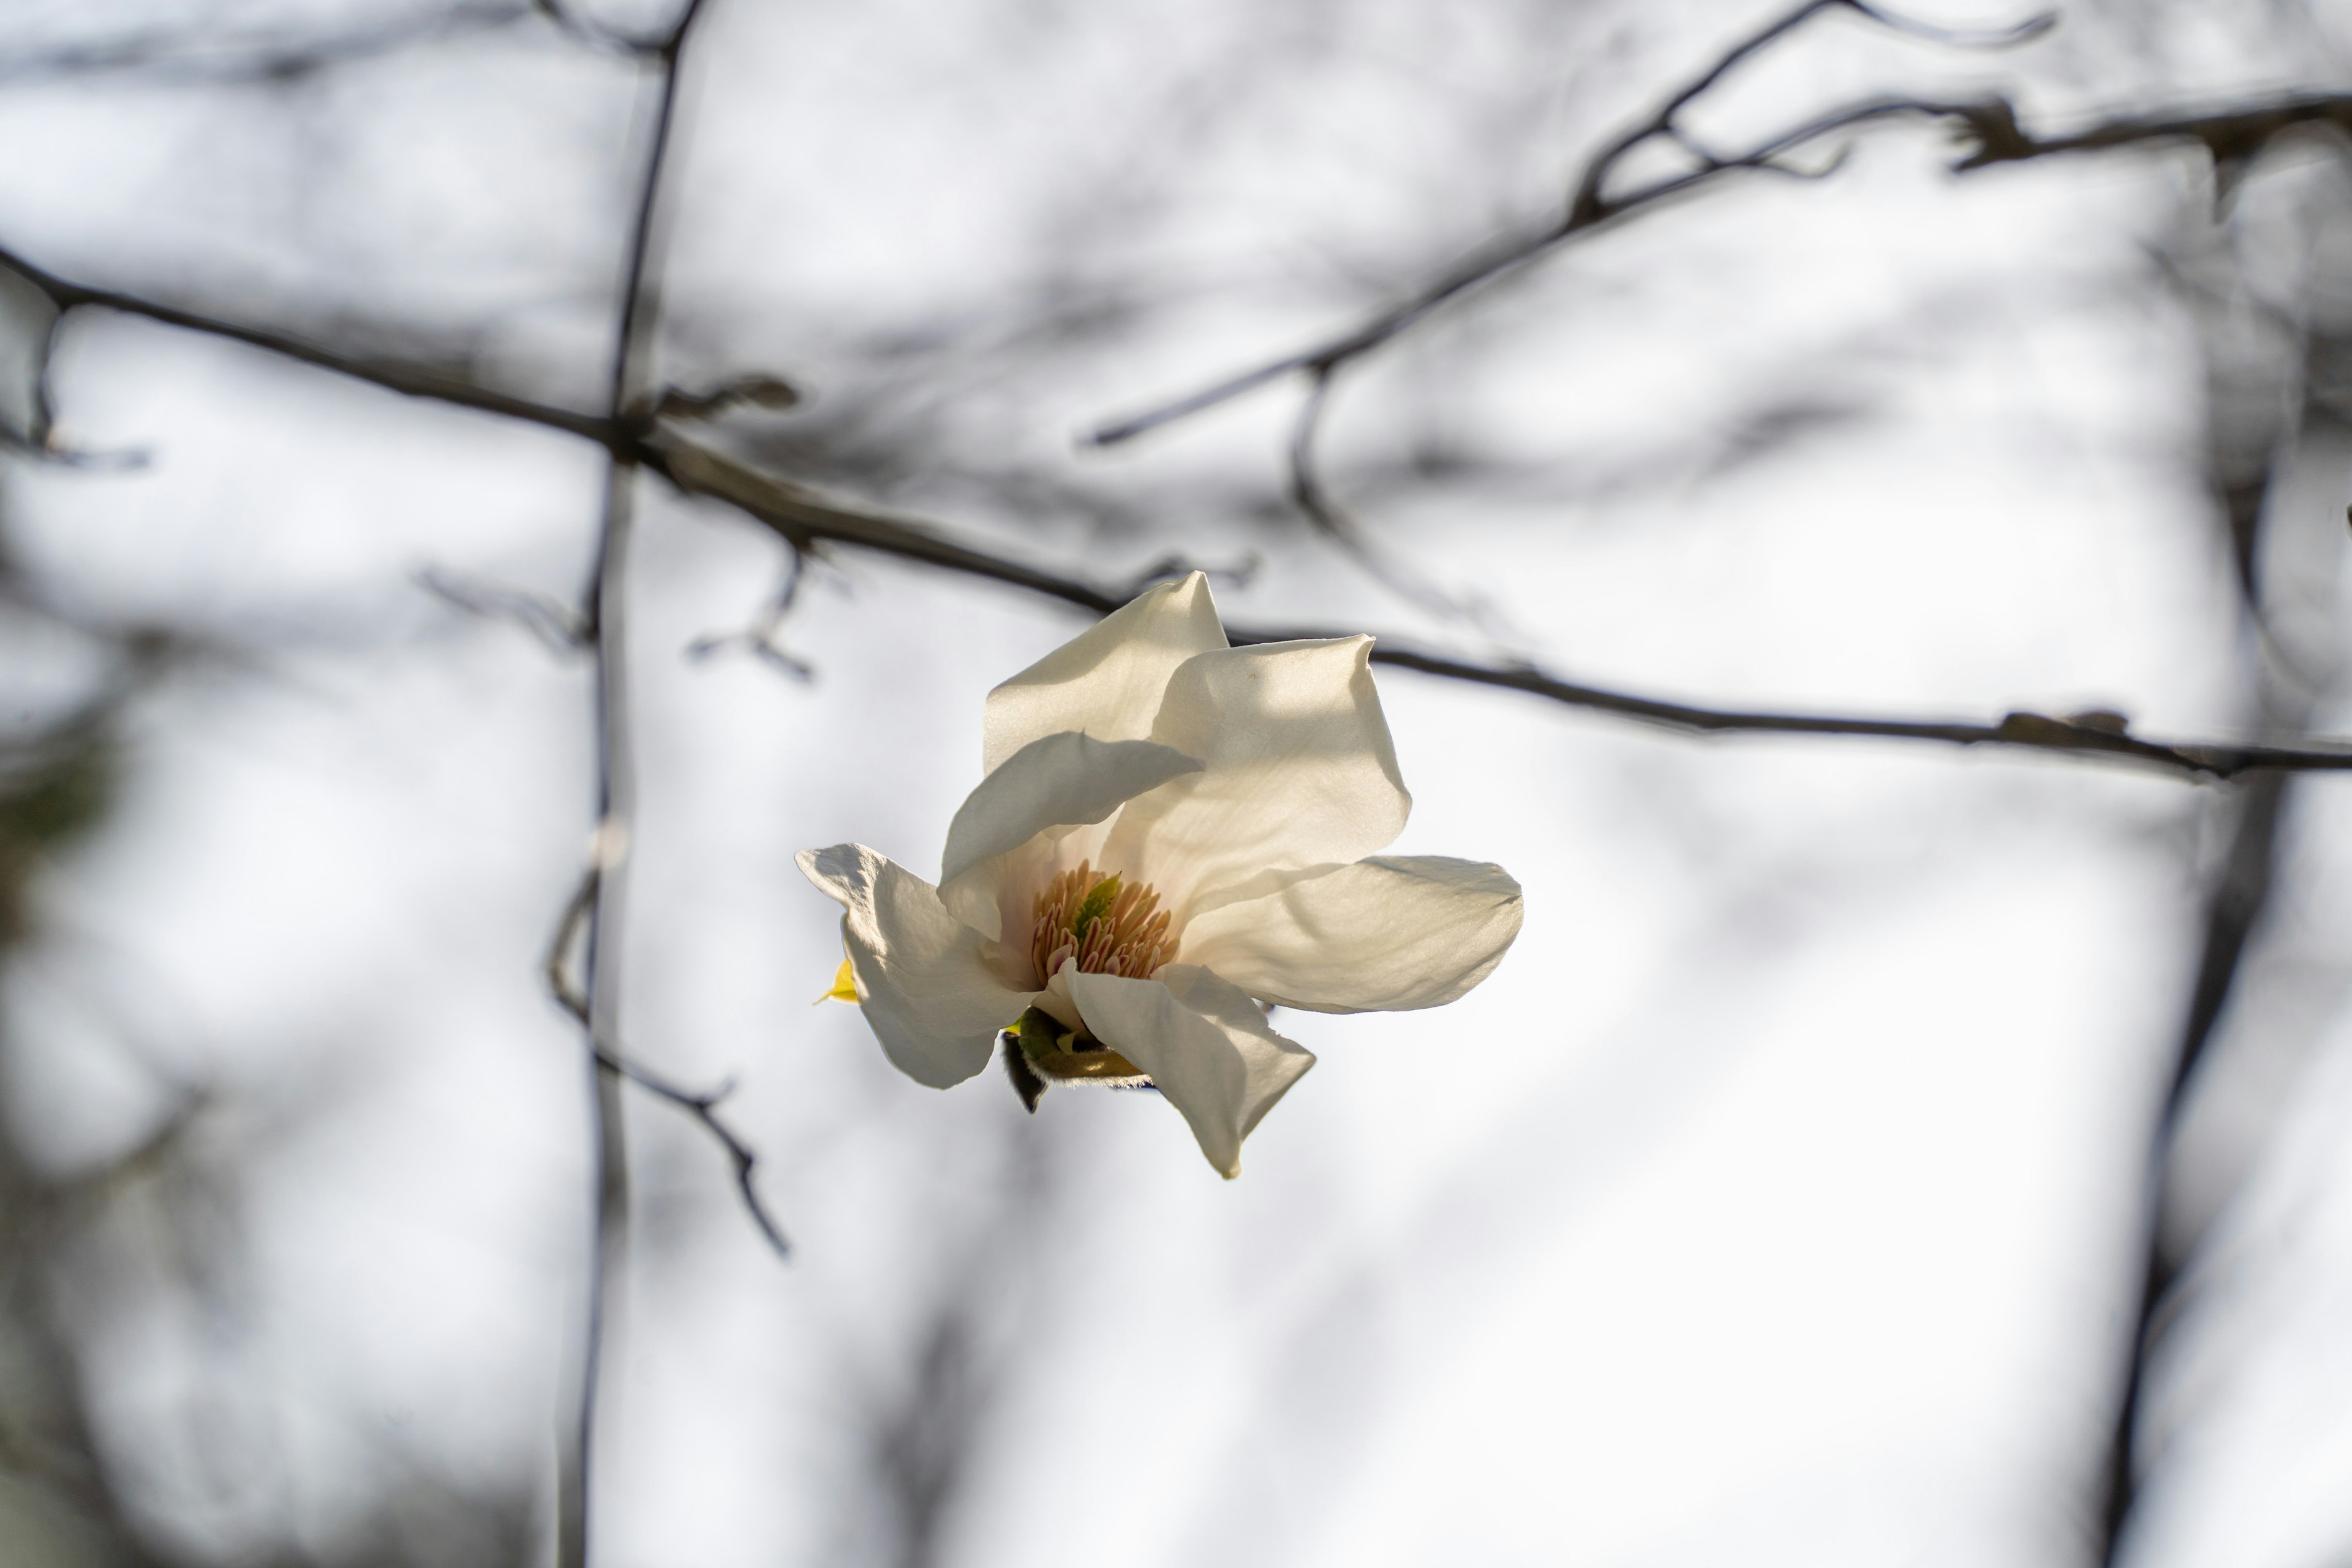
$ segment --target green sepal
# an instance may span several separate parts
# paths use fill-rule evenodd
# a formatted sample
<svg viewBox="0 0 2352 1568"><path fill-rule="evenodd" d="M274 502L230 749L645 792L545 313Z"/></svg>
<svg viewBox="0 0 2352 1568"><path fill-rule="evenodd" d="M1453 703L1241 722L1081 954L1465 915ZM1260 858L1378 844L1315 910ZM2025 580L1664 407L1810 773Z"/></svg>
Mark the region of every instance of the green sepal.
<svg viewBox="0 0 2352 1568"><path fill-rule="evenodd" d="M1053 1055L1072 1050L1076 1037L1050 1014L1033 1006L1025 1011L1010 1032L1018 1041L1024 1055L1033 1063Z"/></svg>

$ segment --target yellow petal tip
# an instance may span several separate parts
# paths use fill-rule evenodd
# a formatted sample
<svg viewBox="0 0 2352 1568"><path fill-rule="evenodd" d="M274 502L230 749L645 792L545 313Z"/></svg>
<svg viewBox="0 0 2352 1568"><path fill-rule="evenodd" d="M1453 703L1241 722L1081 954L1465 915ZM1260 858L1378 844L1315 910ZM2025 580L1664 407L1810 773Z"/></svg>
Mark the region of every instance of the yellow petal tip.
<svg viewBox="0 0 2352 1568"><path fill-rule="evenodd" d="M852 963L845 956L838 967L831 988L817 997L812 1005L821 1005L827 1001L841 1001L854 1004L859 1001Z"/></svg>

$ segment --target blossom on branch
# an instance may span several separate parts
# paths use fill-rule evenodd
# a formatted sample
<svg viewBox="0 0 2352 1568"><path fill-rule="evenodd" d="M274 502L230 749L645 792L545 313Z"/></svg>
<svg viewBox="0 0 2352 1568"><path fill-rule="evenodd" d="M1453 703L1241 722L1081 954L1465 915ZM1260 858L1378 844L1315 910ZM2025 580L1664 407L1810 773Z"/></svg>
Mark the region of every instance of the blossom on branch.
<svg viewBox="0 0 2352 1568"><path fill-rule="evenodd" d="M892 1063L919 1082L942 1089L980 1073L1002 1036L1008 1070L1032 1110L1049 1082L1155 1087L1184 1117L1213 1167L1237 1176L1241 1142L1315 1058L1267 1025L1268 1005L1335 1013L1424 1008L1456 1000L1493 971L1521 927L1521 889L1500 867L1441 857L1381 857L1411 809L1370 670L1367 636L1229 647L1202 574L1151 589L990 693L984 718L984 776L950 822L937 887L860 844L802 852L799 865L842 906L846 962L833 994L856 997Z"/></svg>

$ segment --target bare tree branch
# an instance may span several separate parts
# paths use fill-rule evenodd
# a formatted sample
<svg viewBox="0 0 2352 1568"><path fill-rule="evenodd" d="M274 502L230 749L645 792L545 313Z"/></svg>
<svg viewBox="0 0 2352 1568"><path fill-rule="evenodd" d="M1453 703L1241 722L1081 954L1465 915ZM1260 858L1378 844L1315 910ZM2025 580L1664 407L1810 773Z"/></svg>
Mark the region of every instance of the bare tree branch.
<svg viewBox="0 0 2352 1568"><path fill-rule="evenodd" d="M580 618L593 661L596 822L581 933L584 1031L591 1049L590 1095L594 1205L575 1417L559 1431L557 1568L588 1568L596 1424L608 1308L625 1263L628 1220L625 1142L618 1083L627 1070L619 1044L620 941L634 810L635 773L625 640L629 549L639 468L634 444L605 441L609 456L604 508ZM687 0L659 46L638 55L657 71L657 97L627 245L603 428L617 433L646 375L661 304L655 255L664 180L679 95L682 52L706 1ZM711 1104L663 1086L724 1142L737 1163L739 1184L762 1230L781 1241L751 1187L750 1152L711 1115ZM650 1089L663 1080L626 1074Z"/></svg>
<svg viewBox="0 0 2352 1568"><path fill-rule="evenodd" d="M1737 172L1792 173L1780 160L1827 138L1895 119L1947 121L1971 149L1952 166L1957 173L2047 157L2173 142L2200 142L2220 164L2242 163L2286 132L2309 126L2352 133L2352 94L2315 94L2201 115L2133 116L2105 121L2072 133L2042 137L2023 131L2011 104L1998 97L1975 103L1891 99L1857 105L1806 122L1740 155L1707 154L1672 123L1672 116L1738 60L1821 10L1851 5L1851 0L1818 0L1745 42L1651 120L1611 143L1588 164L1564 216L1547 227L1499 240L1472 256L1416 295L1315 346L1263 364L1160 406L1103 425L1085 437L1091 446L1118 445L1295 374L1324 383L1341 367L1382 346L1451 300L1578 237ZM1657 137L1672 140L1700 160L1700 166L1612 197L1605 193L1609 176L1637 146ZM2003 42L2042 30L2032 23Z"/></svg>
<svg viewBox="0 0 2352 1568"><path fill-rule="evenodd" d="M782 631L794 606L806 568L807 552L788 545L789 554L783 579L756 620L738 631L698 637L684 650L689 659L703 660L727 650L740 648L803 683L814 679L814 668L788 651L781 643Z"/></svg>
<svg viewBox="0 0 2352 1568"><path fill-rule="evenodd" d="M631 1059L599 1050L596 1062L603 1071L625 1079L684 1111L726 1151L732 1165L735 1182L745 1208L764 1239L780 1259L788 1259L792 1249L789 1240L757 1190L754 1177L760 1157L715 1113L734 1090L733 1079L725 1080L716 1089L701 1091L688 1089Z"/></svg>
<svg viewBox="0 0 2352 1568"><path fill-rule="evenodd" d="M1391 557L1337 500L1323 479L1316 448L1334 372L1328 369L1316 372L1294 425L1287 450L1289 498L1311 523L1368 572L1406 601L1444 617L1465 620L1491 632L1497 629L1490 605L1457 597L1423 580Z"/></svg>
<svg viewBox="0 0 2352 1568"><path fill-rule="evenodd" d="M60 278L0 247L0 258L65 308L107 308L238 342L380 387L563 432L602 445L619 464L658 474L683 491L719 499L772 528L799 551L840 543L1021 588L1101 615L1118 607L1126 595L958 541L925 522L826 495L791 479L763 473L705 445L687 440L655 416L661 398L623 399L609 415L589 415L509 395L415 366L354 358L290 334L240 324ZM2352 749L2335 743L2151 741L2101 725L2020 711L1993 723L1746 710L1675 702L1578 682L1524 662L1483 662L1434 654L1382 637L1373 660L1444 679L1522 691L1562 704L1691 732L1836 735L2017 748L2090 759L2134 761L2198 776L2230 777L2254 771L2338 771L2352 767ZM1750 153L1619 198L1591 195L1605 222L1734 167L1760 167L1833 132L1901 115L1953 119L1975 143L1958 168L2170 141L2196 141L2220 159L2248 158L2284 132L2312 124L2352 132L2352 95L2321 95L2208 116L2123 118L2050 139L2027 136L2004 101L1957 105L1898 100L1853 108L1792 131ZM1532 243L1517 241L1351 333L1097 435L1101 442L1120 441L1297 371L1324 377L1331 367L1380 345L1444 300L1580 229L1569 226ZM1325 635L1310 628L1239 629L1234 640L1271 641ZM1822 9L1852 5L1852 0L1819 0L1769 31L1773 38ZM1651 133L1691 96L1688 88L1639 133ZM1622 157L1637 135L1601 155Z"/></svg>
<svg viewBox="0 0 2352 1568"><path fill-rule="evenodd" d="M111 310L231 341L406 395L465 407L582 437L616 452L627 447L626 426L618 419L583 414L506 395L417 366L354 357L290 333L241 324L110 289L73 282L40 268L13 250L0 245L0 265L14 270L63 309L93 308Z"/></svg>
<svg viewBox="0 0 2352 1568"><path fill-rule="evenodd" d="M1274 360L1160 406L1099 426L1085 438L1093 447L1116 446L1299 373L1325 382L1342 365L1380 347L1453 300L1559 247L1570 239L1687 193L1735 171L1788 172L1777 160L1822 136L1900 112L1929 116L1970 113L1979 107L1911 102L1876 104L1821 119L1742 156L1720 157L1706 153L1676 124L1676 116L1744 62L1822 12L1843 9L1902 31L1971 47L2000 47L2028 41L2055 23L2048 13L1994 34L1952 34L1904 20L1857 0L1811 0L1739 41L1670 97L1649 118L1609 142L1589 159L1559 218L1528 233L1504 237L1475 252L1417 294L1313 348ZM1608 182L1634 151L1657 139L1672 142L1700 161L1698 169L1660 179L1619 196L1607 194ZM2004 121L2013 132L2015 117L2002 106Z"/></svg>
<svg viewBox="0 0 2352 1568"><path fill-rule="evenodd" d="M1135 590L1110 589L957 541L925 522L835 498L788 479L769 475L641 416L583 415L474 386L418 369L353 359L312 342L69 282L26 265L1 247L0 263L14 267L63 303L113 309L243 342L404 395L457 405L590 439L629 465L659 475L682 491L721 500L772 528L794 548L810 552L827 543L846 545L1014 586L1100 615L1118 608ZM2227 778L2254 770L2334 771L2352 768L2352 750L2337 744L2153 742L2103 727L2026 712L2011 713L1997 723L1795 713L1680 703L1573 681L1529 663L1483 662L1432 653L1382 637L1372 653L1373 661L1445 679L1522 691L1555 702L1690 732L1838 735L2019 748L2074 756L2138 761L2191 774ZM1234 641L1269 642L1337 634L1312 628L1235 628ZM2336 112L2352 118L2352 97Z"/></svg>
<svg viewBox="0 0 2352 1568"><path fill-rule="evenodd" d="M1517 690L1557 702L1688 732L1838 735L2019 748L2084 757L2138 762L2193 775L2229 777L2258 769L2333 771L2352 769L2352 746L2156 742L2133 735L2109 713L2064 718L2014 711L1996 723L1870 718L1716 708L1668 701L1568 680L1531 664L1482 663L1423 651L1383 638L1376 642L1372 661L1455 680ZM843 504L799 484L761 474L708 448L667 438L665 472L684 489L724 500L772 527L797 549L813 550L824 542L845 543L1014 585L1102 615L1126 602L1118 593L950 541L918 521ZM1330 629L1227 627L1236 645L1344 635Z"/></svg>
<svg viewBox="0 0 2352 1568"><path fill-rule="evenodd" d="M1485 247L1417 294L1314 348L1270 362L1165 405L1097 427L1085 440L1096 447L1118 445L1297 374L1307 381L1286 450L1289 498L1314 526L1384 584L1421 607L1492 629L1491 609L1440 590L1396 563L1338 503L1318 464L1318 437L1335 380L1345 367L1380 349L1450 301L1553 251L1567 242L1741 171L1824 179L1843 163L1847 149L1839 147L1824 169L1798 170L1783 160L1825 140L1895 119L1944 120L1973 146L1955 172L2053 155L2168 141L2201 142L2221 171L2239 169L2284 132L2311 123L2352 130L2352 96L2319 95L2203 117L2119 118L2066 136L2037 138L2021 131L2011 105L2000 98L1971 103L1893 99L1852 107L1801 124L1739 156L1714 153L1678 122L1677 116L1748 60L1824 11L1844 10L1895 30L1965 47L2000 47L2029 41L2055 24L2050 13L1996 32L1959 33L1917 24L1858 0L1808 0L1741 40L1665 100L1652 115L1607 143L1587 161L1561 216L1549 225ZM1661 141L1677 147L1698 166L1618 195L1609 192L1612 178L1637 150Z"/></svg>

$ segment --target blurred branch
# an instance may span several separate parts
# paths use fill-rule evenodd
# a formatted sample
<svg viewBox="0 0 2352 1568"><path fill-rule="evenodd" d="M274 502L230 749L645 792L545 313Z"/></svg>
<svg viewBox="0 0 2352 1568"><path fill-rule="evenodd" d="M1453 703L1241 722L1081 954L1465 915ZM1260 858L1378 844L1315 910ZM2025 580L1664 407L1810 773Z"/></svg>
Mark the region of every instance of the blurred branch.
<svg viewBox="0 0 2352 1568"><path fill-rule="evenodd" d="M814 679L815 672L809 664L789 652L781 643L782 629L794 606L806 565L806 552L792 546L783 580L755 622L736 632L706 636L695 639L685 650L688 658L700 661L730 649L741 648L803 683Z"/></svg>
<svg viewBox="0 0 2352 1568"><path fill-rule="evenodd" d="M576 14L564 0L530 0L529 10L542 16L566 35L591 47L645 61L656 61L674 50L676 38L635 37L607 29Z"/></svg>
<svg viewBox="0 0 2352 1568"><path fill-rule="evenodd" d="M1021 588L1100 615L1118 607L1128 595L960 542L925 522L828 495L683 437L661 419L662 407L702 413L715 395L672 393L635 399L617 385L610 414L595 416L522 399L415 366L355 358L287 333L235 323L51 275L0 247L0 258L60 306L110 309L238 342L394 392L489 413L593 441L611 454L618 469L655 472L683 491L722 500L769 526L798 552L840 543ZM2027 136L2004 101L1976 104L1883 103L1846 110L1792 132L1754 153L1620 198L1606 198L1590 173L1568 228L1473 268L1353 333L1097 436L1101 442L1122 440L1294 372L1310 371L1321 383L1339 363L1380 345L1441 302L1574 231L1633 210L1726 169L1759 166L1832 130L1902 114L1954 118L1977 142L1960 168L2168 140L2196 140L2219 157L2243 158L2294 126L2323 124L2352 131L2352 95L2316 97L2220 115L2115 120L2056 139ZM1373 661L1450 679L1521 691L1550 701L1688 732L1846 736L2015 748L2086 759L2135 761L2189 774L2227 778L2254 771L2352 770L2352 749L2334 744L2160 742L2139 738L2104 716L2077 720L2017 711L1994 723L1790 712L1680 703L1578 682L1523 661L1483 662L1430 653L1383 637ZM1601 155L1603 164L1621 157L1728 68L1726 62L1676 97L1660 115ZM1236 629L1237 643L1332 635L1309 628ZM1769 32L1775 38L1805 17L1852 0L1819 0ZM760 376L742 384L781 401L783 381ZM633 341L644 331L642 310L627 331ZM656 51L675 70L675 52ZM1761 47L1752 39L1735 58Z"/></svg>
<svg viewBox="0 0 2352 1568"><path fill-rule="evenodd" d="M0 263L13 266L66 307L89 303L245 342L405 395L447 402L583 437L604 447L620 466L657 473L682 491L723 500L772 528L797 551L814 552L824 543L845 544L1022 588L1101 615L1118 608L1130 595L958 542L925 522L859 505L761 471L662 427L651 416L589 416L512 397L417 369L349 359L314 343L68 282L35 268L0 247ZM2103 724L2013 712L1997 723L1883 719L1730 709L1668 701L1570 680L1526 662L1481 662L1427 653L1383 637L1371 655L1374 661L1454 680L1517 690L1556 702L1691 732L1833 735L2012 747L2069 755L2138 761L2192 774L2228 777L2260 769L2328 771L2352 769L2352 749L2302 745L2152 742ZM1338 634L1307 628L1235 628L1234 642L1270 642ZM2341 109L2352 124L2352 98Z"/></svg>
<svg viewBox="0 0 2352 1568"><path fill-rule="evenodd" d="M0 56L0 82L131 72L173 79L222 82L290 81L333 66L373 58L414 47L510 25L544 7L518 0L469 0L443 11L400 17L380 25L310 38L257 33L206 46L191 47L182 35L157 30L95 43Z"/></svg>
<svg viewBox="0 0 2352 1568"><path fill-rule="evenodd" d="M450 404L562 431L616 450L628 443L624 421L583 414L502 394L423 367L344 354L305 338L270 329L249 326L110 289L78 283L44 270L5 246L0 246L0 261L49 298L62 310L87 308L102 309L236 342L406 395Z"/></svg>
<svg viewBox="0 0 2352 1568"><path fill-rule="evenodd" d="M2185 140L2202 144L2225 181L2240 174L2273 139L2307 124L2352 132L2352 95L2320 94L2203 116L2119 117L2063 136L2036 137L2021 128L2013 106L1999 96L1973 103L1893 98L1852 107L1804 122L1738 155L1714 153L1679 122L1678 116L1744 63L1823 12L1844 11L1895 30L1968 47L2000 47L2029 41L2056 23L2053 13L1992 32L1960 33L1920 25L1858 0L1808 0L1737 43L1639 122L1587 159L1561 216L1547 226L1499 239L1472 255L1414 295L1308 350L1275 359L1155 408L1099 426L1084 439L1098 448L1118 445L1296 375L1307 383L1292 423L1286 458L1288 495L1309 522L1385 585L1423 608L1493 630L1491 606L1450 594L1401 565L1339 505L1319 470L1318 438L1335 381L1344 367L1381 349L1454 300L1556 250L1565 244L1743 171L1820 180L1842 167L1851 143L1836 147L1827 165L1807 170L1787 161L1819 143L1892 120L1944 121L1971 150L1953 165L1956 173L2050 156ZM1638 150L1661 144L1674 148L1690 166L1612 195L1612 181Z"/></svg>
<svg viewBox="0 0 2352 1568"><path fill-rule="evenodd" d="M2053 156L2171 142L2200 142L2221 167L2242 165L2288 131L2313 125L2352 133L2352 94L2315 94L2209 114L2126 117L2105 121L2069 134L2042 137L2025 132L2008 100L1996 97L1974 103L1890 99L1851 107L1801 124L1740 155L1710 153L1675 123L1675 116L1737 65L1822 10L1845 9L1926 36L1936 36L1852 0L1813 0L1738 45L1645 121L1608 144L1587 163L1562 217L1533 232L1505 237L1476 253L1407 300L1311 348L1274 360L1157 407L1099 426L1085 438L1093 447L1117 446L1291 376L1305 375L1312 384L1291 443L1294 493L1311 458L1313 425L1320 418L1328 384L1341 367L1379 349L1453 300L1554 250L1569 241L1739 172L1801 174L1782 160L1826 138L1897 119L1945 120L1971 149L1953 165L1956 173ZM1671 142L1698 164L1614 197L1606 192L1610 178L1633 153L1652 141ZM2025 41L2053 25L2046 16L2000 34L1974 37L1948 35L1949 41L1990 46Z"/></svg>
<svg viewBox="0 0 2352 1568"><path fill-rule="evenodd" d="M769 526L797 550L813 552L824 543L844 544L1021 588L1100 615L1115 610L1130 595L958 542L927 523L852 502L755 468L664 427L651 414L593 416L516 398L414 367L352 359L291 335L235 324L59 279L0 248L0 263L13 267L66 307L91 304L236 341L408 395L446 402L582 437L604 447L620 466L656 473L682 491L724 501ZM2260 769L2326 771L2352 769L2352 749L2306 745L2147 741L2113 727L2025 712L2011 713L1997 723L1884 719L1731 709L1674 702L1570 680L1527 662L1481 662L1430 653L1382 637L1371 655L1373 661L1446 679L1527 692L1551 701L1685 731L1838 735L2019 748L2068 755L2137 761L2192 774L2228 777ZM1308 628L1235 629L1235 642L1268 642L1335 634ZM2352 98L2339 110L2352 124Z"/></svg>
<svg viewBox="0 0 2352 1568"><path fill-rule="evenodd" d="M593 661L596 825L589 871L558 932L557 963L569 944L564 929L579 921L582 974L579 1016L590 1047L591 1163L594 1207L575 1410L559 1427L556 1551L557 1568L588 1568L594 1449L608 1308L625 1264L628 1221L625 1140L618 1084L625 1070L618 1039L623 917L634 814L635 773L625 635L629 552L639 467L636 440L619 438L640 426L626 420L649 363L661 301L655 257L665 173L678 105L682 52L704 8L704 0L687 0L659 43L636 45L631 52L658 73L657 96L626 247L602 436L609 456L603 512L579 620ZM712 1115L711 1105L671 1089L726 1144L737 1163L739 1183L764 1232L780 1243L751 1184L751 1155Z"/></svg>
<svg viewBox="0 0 2352 1568"><path fill-rule="evenodd" d="M2126 1371L2100 1480L2098 1556L2103 1568L2116 1568L2122 1560L2126 1529L2141 1494L2135 1458L2157 1343L2174 1310L2174 1289L2182 1264L2167 1247L2166 1218L2169 1204L2171 1156L2190 1083L2213 1038L2256 925L2270 899L2281 828L2291 781L2285 774L2259 775L2247 785L2221 876L2209 899L2204 933L2186 1022L2172 1060L2151 1143L2146 1260L2129 1333Z"/></svg>
<svg viewBox="0 0 2352 1568"><path fill-rule="evenodd" d="M2191 1299L2182 1277L2205 1243L2210 1218L2188 1233L2181 1209L2181 1131L2200 1071L2221 1031L2225 1010L2242 986L2252 940L2276 894L2282 844L2294 791L2292 776L2274 773L2253 778L2235 801L2228 845L2207 893L2202 938L2186 1005L2146 1145L2140 1246L2144 1256L2124 1352L2122 1384L2096 1487L2095 1548L2102 1568L2117 1568L2146 1493L2141 1439L2164 1338ZM2347 427L2313 392L2340 343L2301 311L2281 311L2272 322L2302 395L2286 397L2263 360L2246 361L2238 333L2250 294L2240 258L2227 286L2210 286L2174 256L2167 269L2189 303L2207 360L2206 478L2227 526L2242 612L2255 631L2256 707L2265 722L2301 724L2333 679L2304 668L2269 632L2263 552L2277 530L2291 472L2316 450L2339 450Z"/></svg>
<svg viewBox="0 0 2352 1568"><path fill-rule="evenodd" d="M1096 430L1088 443L1108 447L1295 373L1304 374L1309 385L1295 416L1286 452L1289 495L1308 521L1393 592L1427 610L1493 629L1492 605L1445 593L1398 563L1341 509L1320 476L1316 449L1334 380L1343 365L1377 349L1452 299L1557 247L1577 234L1687 192L1734 169L1824 179L1844 162L1842 149L1824 170L1804 171L1781 163L1782 156L1839 127L1826 121L1742 157L1711 153L1675 117L1743 62L1824 11L1847 11L1892 29L1964 47L2000 47L2031 40L2055 24L2053 13L1994 32L1964 33L1930 27L1856 0L1811 0L1741 40L1672 96L1645 121L1619 136L1587 163L1567 211L1555 226L1484 251L1413 299L1312 352L1267 364L1157 410ZM1681 150L1698 168L1613 199L1606 194L1611 178L1639 148L1661 141Z"/></svg>
<svg viewBox="0 0 2352 1568"><path fill-rule="evenodd" d="M1537 236L1508 240L1474 258L1422 294L1339 337L1146 413L1100 427L1087 438L1093 446L1117 445L1297 373L1326 380L1341 365L1377 348L1452 299L1582 232L1740 168L1795 173L1773 162L1825 135L1901 116L1950 119L1975 147L1957 170L2166 141L2197 141L2219 161L2242 162L2294 128L2322 125L2352 134L2352 95L2318 95L2200 117L2120 118L2062 137L2036 138L2023 132L2006 100L1962 103L1897 100L1864 105L1814 121L1741 157L1710 158L1700 171L1670 178L1621 199L1592 198L1598 216L1570 218ZM592 415L507 394L417 365L342 353L307 338L62 278L0 244L0 264L18 273L62 309L100 308L235 342L403 395L461 406L580 437L644 467L662 468L647 444L662 416L701 417L738 404L789 407L790 383L761 375L703 395L667 390L642 411ZM1851 0L1821 0L1811 11Z"/></svg>
<svg viewBox="0 0 2352 1568"><path fill-rule="evenodd" d="M1444 617L1466 620L1491 633L1496 629L1496 616L1486 601L1458 598L1426 581L1398 562L1340 506L1322 479L1316 449L1335 372L1328 367L1313 373L1307 395L1295 420L1287 449L1288 491L1293 502L1315 528L1357 561L1367 572L1406 601Z"/></svg>
<svg viewBox="0 0 2352 1568"><path fill-rule="evenodd" d="M1967 47L1997 47L2029 41L2055 24L2049 13L1995 33L1962 34L1927 27L1855 0L1811 0L1737 43L1642 122L1616 138L1587 161L1562 216L1534 232L1503 238L1478 251L1417 294L1314 348L1265 363L1154 409L1101 426L1086 437L1090 446L1113 447L1301 372L1324 384L1341 366L1379 348L1452 300L1557 247L1567 240L1681 195L1738 171L1790 172L1778 160L1824 136L1895 114L1965 117L1988 110L1988 106L1912 102L1875 104L1820 119L1743 155L1719 156L1707 153L1675 123L1678 115L1744 62L1822 12L1843 10L1899 31ZM1669 142L1697 162L1697 168L1664 177L1617 196L1606 193L1611 178L1644 143ZM2015 120L2006 104L1998 104L1998 119L2015 135ZM1307 418L1316 417L1317 404L1310 398Z"/></svg>

